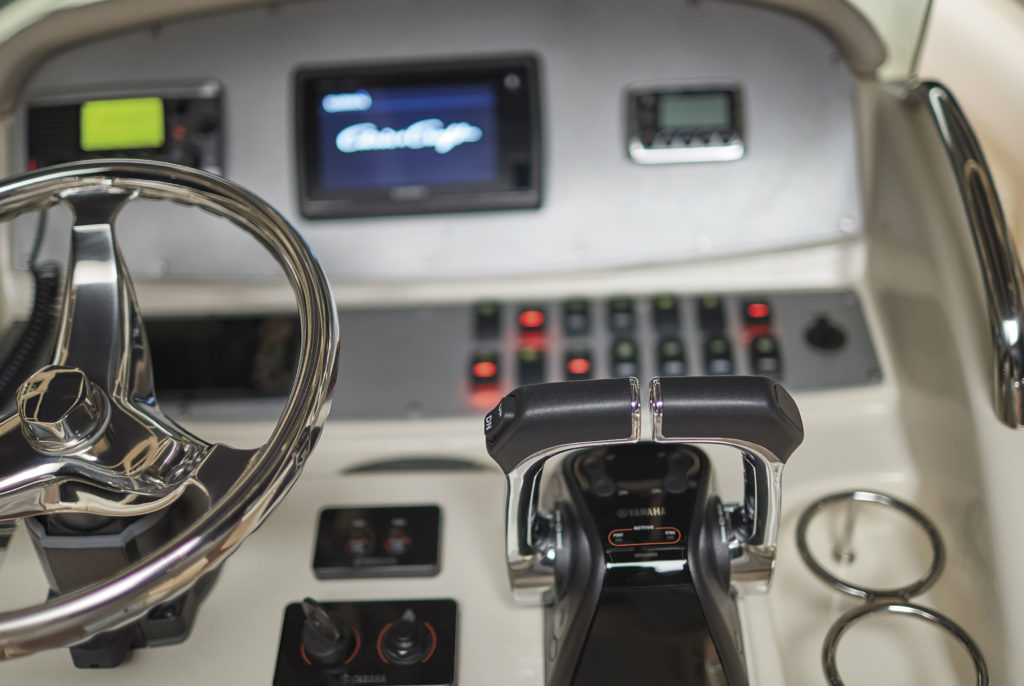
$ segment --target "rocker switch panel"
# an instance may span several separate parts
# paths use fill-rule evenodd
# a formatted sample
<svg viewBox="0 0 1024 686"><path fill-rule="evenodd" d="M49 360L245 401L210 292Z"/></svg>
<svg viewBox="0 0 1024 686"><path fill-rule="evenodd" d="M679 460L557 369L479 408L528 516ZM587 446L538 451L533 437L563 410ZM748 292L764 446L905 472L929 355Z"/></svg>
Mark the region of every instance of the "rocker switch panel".
<svg viewBox="0 0 1024 686"><path fill-rule="evenodd" d="M392 577L403 576L433 576L439 572L440 529L440 509L436 506L405 506L406 507L327 508L320 512L313 566L315 575L321 579Z"/></svg>

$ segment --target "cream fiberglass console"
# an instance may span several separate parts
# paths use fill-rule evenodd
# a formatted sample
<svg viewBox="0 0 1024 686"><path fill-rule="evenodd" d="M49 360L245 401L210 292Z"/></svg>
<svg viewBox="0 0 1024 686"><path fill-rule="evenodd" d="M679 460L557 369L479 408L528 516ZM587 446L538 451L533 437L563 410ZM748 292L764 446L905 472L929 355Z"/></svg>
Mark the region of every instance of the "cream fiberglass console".
<svg viewBox="0 0 1024 686"><path fill-rule="evenodd" d="M0 11L23 25L0 49L0 216L4 220L0 470L0 682L15 684L603 685L1024 684L1024 597L1016 522L1021 521L1021 277L982 154L953 97L940 85L876 79L886 49L860 13L836 0L803 17L785 2L379 2L96 3L27 20L21 2Z"/></svg>

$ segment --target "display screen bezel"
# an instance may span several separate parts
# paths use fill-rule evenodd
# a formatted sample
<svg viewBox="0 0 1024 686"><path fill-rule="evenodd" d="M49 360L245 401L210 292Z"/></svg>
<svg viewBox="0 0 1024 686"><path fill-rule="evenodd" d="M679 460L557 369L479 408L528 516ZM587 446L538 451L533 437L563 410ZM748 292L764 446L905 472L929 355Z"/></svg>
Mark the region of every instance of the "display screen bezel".
<svg viewBox="0 0 1024 686"><path fill-rule="evenodd" d="M301 68L295 74L296 149L300 210L306 218L338 218L446 212L457 212L539 207L541 200L541 144L537 62L536 57L525 55L499 58ZM495 94L495 111L498 123L497 161L494 177L487 181L394 187L331 188L325 185L321 177L318 110L323 94L330 92L355 92L361 89L393 87L461 85L489 84ZM510 89L507 84L517 82L518 86Z"/></svg>

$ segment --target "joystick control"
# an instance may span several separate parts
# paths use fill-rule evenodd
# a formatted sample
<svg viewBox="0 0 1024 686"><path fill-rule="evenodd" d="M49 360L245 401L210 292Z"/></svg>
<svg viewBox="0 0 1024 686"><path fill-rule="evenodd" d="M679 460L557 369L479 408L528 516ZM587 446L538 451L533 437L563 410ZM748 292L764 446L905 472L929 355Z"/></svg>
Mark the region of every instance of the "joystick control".
<svg viewBox="0 0 1024 686"><path fill-rule="evenodd" d="M407 609L398 621L388 624L381 632L378 645L382 657L385 661L401 665L409 665L426 661L432 654L436 645L436 635L431 625L418 620L415 614L411 609Z"/></svg>
<svg viewBox="0 0 1024 686"><path fill-rule="evenodd" d="M307 598L302 601L289 604L285 609L273 686L352 686L363 684L378 686L452 686L456 683L457 607L453 600L443 599L348 602L320 602Z"/></svg>
<svg viewBox="0 0 1024 686"><path fill-rule="evenodd" d="M346 620L340 614L330 611L321 604L310 598L302 600L301 607L305 618L301 632L301 651L303 656L309 663L324 666L336 665L344 662L353 656L356 641L354 633Z"/></svg>

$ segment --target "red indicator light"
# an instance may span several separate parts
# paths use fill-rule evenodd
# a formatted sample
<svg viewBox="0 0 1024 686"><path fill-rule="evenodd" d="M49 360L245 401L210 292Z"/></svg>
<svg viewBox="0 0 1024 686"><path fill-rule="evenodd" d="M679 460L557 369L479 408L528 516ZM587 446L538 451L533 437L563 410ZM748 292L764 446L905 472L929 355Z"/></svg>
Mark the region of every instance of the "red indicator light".
<svg viewBox="0 0 1024 686"><path fill-rule="evenodd" d="M747 314L750 319L762 319L768 316L770 312L770 309L768 305L764 303L751 303L747 305Z"/></svg>
<svg viewBox="0 0 1024 686"><path fill-rule="evenodd" d="M27 166L27 171L35 171L38 167L38 161L34 158L29 158Z"/></svg>
<svg viewBox="0 0 1024 686"><path fill-rule="evenodd" d="M523 310L519 316L519 323L523 329L534 330L543 327L545 320L545 315L542 311L536 310Z"/></svg>
<svg viewBox="0 0 1024 686"><path fill-rule="evenodd" d="M578 376L582 376L588 374L591 369L591 363L589 359L583 358L573 358L567 361L567 370L571 375Z"/></svg>
<svg viewBox="0 0 1024 686"><path fill-rule="evenodd" d="M474 378L478 379L487 380L494 379L497 375L498 369L496 363L489 361L480 361L473 364L472 371Z"/></svg>

